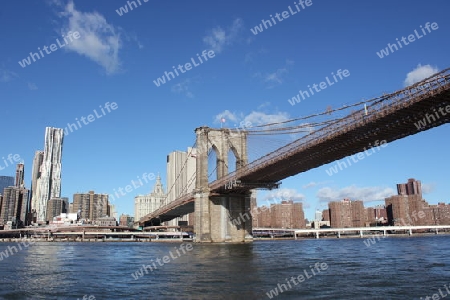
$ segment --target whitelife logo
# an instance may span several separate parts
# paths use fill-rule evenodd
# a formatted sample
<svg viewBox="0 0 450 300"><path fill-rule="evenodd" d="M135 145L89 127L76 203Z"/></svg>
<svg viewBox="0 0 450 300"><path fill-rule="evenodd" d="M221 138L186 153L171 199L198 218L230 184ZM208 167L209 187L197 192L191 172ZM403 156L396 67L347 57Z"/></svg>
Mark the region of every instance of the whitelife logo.
<svg viewBox="0 0 450 300"><path fill-rule="evenodd" d="M106 102L103 107L102 105L99 106L102 113L103 114L99 114L95 108L93 111L94 114L90 114L86 117L82 116L79 121L78 118L74 118L77 124L73 123L67 123L67 125L64 129L64 133L65 137L70 134L69 133L69 129L71 133L81 128L82 126L83 125L79 122L81 121L84 125L87 125L102 117L106 115L105 108L108 113L112 112L111 111L111 110L115 110L119 107L118 106L116 102L109 103L111 102Z"/></svg>
<svg viewBox="0 0 450 300"><path fill-rule="evenodd" d="M361 152L357 154L350 156L351 160L356 164L358 162L362 160L366 157L370 156L374 153L376 153L375 148L379 151L382 149L380 147L384 148L388 146L387 141L385 140L380 141L376 140L373 147L371 148L371 152L368 151L367 147L364 148L364 152ZM328 175L331 176L338 173L340 169L341 171L347 168L352 165L352 163L349 158L346 159L347 165L344 160L339 161L333 166L331 167L327 170L325 170ZM371 143L369 143L369 148L371 147Z"/></svg>
<svg viewBox="0 0 450 300"><path fill-rule="evenodd" d="M300 103L303 98L303 101L304 100L309 97L313 95L314 95L314 91L318 93L319 92L333 85L339 81L337 78L338 76L341 81L346 78L350 76L350 72L346 69L342 71L341 69L340 69L336 71L336 75L334 72L331 73L334 80L334 82L330 80L328 76L325 77L326 81L321 82L318 84L314 83L312 86L308 85L309 93L306 91L299 90L299 93L295 96L290 99L288 99L288 101L293 107L296 103ZM300 97L302 98L301 100Z"/></svg>
<svg viewBox="0 0 450 300"><path fill-rule="evenodd" d="M272 14L270 16L270 20L265 20L263 19L260 24L249 30L255 35L259 34L257 33L262 33L264 30L269 28L277 24L275 18L280 22L300 12L313 4L311 0L307 0L305 1L301 0L299 1L294 3L296 10L296 11L290 6L288 7L289 11L284 11L280 14L281 13L276 13L274 18Z"/></svg>
<svg viewBox="0 0 450 300"><path fill-rule="evenodd" d="M413 42L417 39L420 39L428 34L427 33L431 33L431 28L432 30L436 30L439 28L437 23L435 22L432 23L428 22L425 25L425 29L420 25L421 30L423 34L424 35L420 35L420 33L416 30L414 30L414 34L409 34L407 38L406 37L402 36L400 40L396 37L397 45L394 43L392 44L388 43L386 48L381 50L377 52L376 53L380 59L381 59L396 51L400 50L399 49L398 47L402 48L402 41L404 46L406 46ZM408 39L409 43L405 40Z"/></svg>
<svg viewBox="0 0 450 300"><path fill-rule="evenodd" d="M415 123L413 124L416 126L417 130L421 130L426 128L428 124L429 125L441 118L441 116L443 117L447 115L447 113L450 113L450 105L448 105L444 108L442 107L438 108L438 112L434 107L433 110L434 114L435 115L426 113L425 118L422 119Z"/></svg>
<svg viewBox="0 0 450 300"><path fill-rule="evenodd" d="M178 73L177 69L183 74L192 69L192 65L194 66L195 67L199 66L204 63L202 59L198 53L197 54L197 58L200 63L196 63L196 61L192 57L191 60L192 64L188 62L183 65L179 64L178 67L173 66L173 69L177 77L181 75ZM167 82L173 79L175 79L175 77L174 73L170 71L168 72L166 71L163 76L153 81L156 86L160 88L161 85L166 83L166 79L167 77ZM205 62L208 61L208 57L210 58L214 58L215 54L213 50L203 50L202 55L201 55L205 61ZM185 69L182 68L184 67Z"/></svg>
<svg viewBox="0 0 450 300"><path fill-rule="evenodd" d="M271 299L277 296L285 291L287 291L292 288L291 281L295 286L303 282L307 279L309 279L319 274L320 274L321 271L324 271L328 269L328 265L324 262L323 263L317 262L316 262L314 266L314 267L310 265L310 275L306 269L304 269L304 271L305 277L302 273L296 277L293 276L289 279L286 278L286 284L282 284L278 283L277 288L273 289L266 293L266 294L270 300ZM314 270L316 270L317 274L316 273ZM288 284L289 288L287 286Z"/></svg>
<svg viewBox="0 0 450 300"><path fill-rule="evenodd" d="M44 57L44 53L41 51L44 50L46 54L50 54L70 43L67 40L68 37L71 43L75 38L75 40L80 38L80 35L78 31L73 32L69 31L67 34L67 38L64 34L63 37L65 44L61 44L60 39L56 39L57 45L58 43L59 49L56 44L51 44L50 47L44 46L42 50L41 50L39 46L38 49L39 53L35 53L31 52L29 56L21 61L18 62L21 67L24 68L32 63L31 59L34 62L36 62L36 57L37 59L38 60ZM52 50L49 53L48 49Z"/></svg>
<svg viewBox="0 0 450 300"><path fill-rule="evenodd" d="M193 249L193 245L191 244L184 244L184 243L179 246L179 249L175 247L174 247L176 251L177 255L173 255L172 251L173 250L169 251L169 255L165 255L162 259L157 257L156 261L160 267L182 256L182 254L186 254L187 252L185 251L192 251ZM147 274L149 269L151 273L152 272L158 268L152 258L150 265L143 265L139 270L134 273L131 274L134 279L137 280L142 277L144 276L144 270L146 275ZM182 252L181 254L179 250L183 251Z"/></svg>
<svg viewBox="0 0 450 300"><path fill-rule="evenodd" d="M125 6L121 7L118 9L116 11L119 16L121 16L124 14L128 13L128 8L129 7L131 12L133 10L133 6L131 5L134 5L134 8L138 8L138 4L137 6L136 2L137 1L139 3L139 7L140 6L142 5L141 0L136 0L136 1L128 1L127 0L127 5L123 5ZM145 3L149 1L150 0L142 0Z"/></svg>

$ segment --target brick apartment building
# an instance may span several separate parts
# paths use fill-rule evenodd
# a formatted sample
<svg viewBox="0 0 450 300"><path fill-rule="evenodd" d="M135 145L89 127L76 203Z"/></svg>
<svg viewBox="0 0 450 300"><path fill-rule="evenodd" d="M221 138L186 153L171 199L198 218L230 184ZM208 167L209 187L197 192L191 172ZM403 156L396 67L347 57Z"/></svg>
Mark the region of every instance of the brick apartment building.
<svg viewBox="0 0 450 300"><path fill-rule="evenodd" d="M276 228L306 228L306 223L303 208L303 204L299 202L294 202L291 200L286 201L282 201L278 204L272 204L270 208L265 206L252 210L254 218L253 221L253 227Z"/></svg>
<svg viewBox="0 0 450 300"><path fill-rule="evenodd" d="M401 184L397 184L397 190L398 194L385 199L385 207L381 206L365 208L362 201L351 201L347 199L340 201L329 202L329 209L323 210L323 221L330 221L331 227L335 228L375 226L376 224L397 226L402 225L412 225L416 226L425 225L450 225L450 204L440 203L436 205L430 205L422 197L422 189L420 181L413 179L408 179L407 183Z"/></svg>
<svg viewBox="0 0 450 300"><path fill-rule="evenodd" d="M389 224L392 225L413 225L417 226L422 225L450 225L450 205L443 203L439 203L436 205L430 205L422 197L422 191L421 182L414 179L408 179L408 182L404 184L397 184L398 195L393 196L385 199Z"/></svg>

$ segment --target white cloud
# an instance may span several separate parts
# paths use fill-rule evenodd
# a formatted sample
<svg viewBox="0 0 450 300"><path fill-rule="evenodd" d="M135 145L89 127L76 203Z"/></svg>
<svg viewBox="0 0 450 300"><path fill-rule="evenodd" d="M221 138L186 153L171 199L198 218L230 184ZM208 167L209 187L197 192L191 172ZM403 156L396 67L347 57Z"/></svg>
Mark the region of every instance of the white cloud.
<svg viewBox="0 0 450 300"><path fill-rule="evenodd" d="M243 27L243 20L238 18L234 20L231 26L226 30L219 26L212 29L208 34L208 35L203 38L203 42L207 45L214 51L218 53L222 52L225 46L231 45L235 42L238 37L239 33Z"/></svg>
<svg viewBox="0 0 450 300"><path fill-rule="evenodd" d="M329 181L326 181L322 182L311 182L307 184L302 186L303 189L313 188L314 187L322 185L329 183Z"/></svg>
<svg viewBox="0 0 450 300"><path fill-rule="evenodd" d="M392 188L378 187L358 187L353 185L339 189L334 189L327 187L322 188L317 192L317 196L321 202L326 202L343 200L345 198L352 200L361 200L365 202L374 201L382 201L386 198L396 194L396 192Z"/></svg>
<svg viewBox="0 0 450 300"><path fill-rule="evenodd" d="M289 114L285 112L280 112L272 114L268 114L264 112L258 111L253 111L245 116L242 112L233 112L226 110L214 116L214 124L220 124L223 117L225 120L225 124L229 124L231 122L240 126L246 124L245 127L249 127L272 123L282 122L290 119ZM267 103L263 106L267 106Z"/></svg>
<svg viewBox="0 0 450 300"><path fill-rule="evenodd" d="M439 71L437 67L433 67L430 65L426 65L422 66L420 63L414 70L408 73L405 80L404 79L404 84L405 86L409 86L433 75Z"/></svg>
<svg viewBox="0 0 450 300"><path fill-rule="evenodd" d="M19 77L18 74L15 73L6 69L4 69L0 68L0 82L2 82L6 83L11 81Z"/></svg>
<svg viewBox="0 0 450 300"><path fill-rule="evenodd" d="M79 31L80 38L68 43L63 49L75 52L79 54L87 57L104 68L107 74L112 74L118 71L120 67L119 50L122 46L122 41L117 29L113 25L109 24L103 16L97 12L87 13L76 10L73 1L69 1L60 16L66 20L66 23L61 30L61 34L66 34L70 31L74 32Z"/></svg>
<svg viewBox="0 0 450 300"><path fill-rule="evenodd" d="M231 121L232 122L238 122L239 118L236 113L231 112L228 110L226 110L214 116L214 124L219 124L221 123L221 119L224 118L225 120L225 122Z"/></svg>
<svg viewBox="0 0 450 300"><path fill-rule="evenodd" d="M305 196L294 189L290 189L282 188L283 189L279 189L272 191L268 192L263 199L267 202L272 204L279 203L282 201L291 200L295 202L305 201Z"/></svg>
<svg viewBox="0 0 450 300"><path fill-rule="evenodd" d="M435 187L435 184L433 183L429 183L431 184L424 184L420 185L422 186L422 191L424 194L428 194L434 191Z"/></svg>
<svg viewBox="0 0 450 300"><path fill-rule="evenodd" d="M36 84L34 83L28 82L28 88L31 90L37 90L38 88Z"/></svg>
<svg viewBox="0 0 450 300"><path fill-rule="evenodd" d="M186 97L190 98L194 98L194 96L192 92L190 90L189 83L190 85L191 81L190 79L185 79L185 80L172 86L171 89L172 92L180 94L184 94Z"/></svg>
<svg viewBox="0 0 450 300"><path fill-rule="evenodd" d="M262 78L262 82L266 84L266 88L270 89L282 84L284 80L285 75L289 73L289 69L294 63L294 62L290 60L286 60L285 66L276 70L276 71L269 73L262 74L261 72L254 73L254 77Z"/></svg>
<svg viewBox="0 0 450 300"><path fill-rule="evenodd" d="M243 119L244 123L249 123L249 122L254 126L272 123L276 123L285 121L290 119L288 113L284 112L280 112L273 114L267 114L263 112L253 111L250 114L246 115Z"/></svg>
<svg viewBox="0 0 450 300"><path fill-rule="evenodd" d="M271 204L280 204L282 200L283 201L287 201L291 200L295 202L302 202L303 204L303 208L308 208L310 207L309 203L305 202L306 197L305 196L294 189L278 189L273 191L267 192L267 193L263 198L262 196L262 201L257 205L260 206L265 206L270 207Z"/></svg>
<svg viewBox="0 0 450 300"><path fill-rule="evenodd" d="M283 83L283 75L288 73L288 70L285 68L280 68L279 70L278 68L275 72L266 74L263 81L270 84L269 87L270 88Z"/></svg>

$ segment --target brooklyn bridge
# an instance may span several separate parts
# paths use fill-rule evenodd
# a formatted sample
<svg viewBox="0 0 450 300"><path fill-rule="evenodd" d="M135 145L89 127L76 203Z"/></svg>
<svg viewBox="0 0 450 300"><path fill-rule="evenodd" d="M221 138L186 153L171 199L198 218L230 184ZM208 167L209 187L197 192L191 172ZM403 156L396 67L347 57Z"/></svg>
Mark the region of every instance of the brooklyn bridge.
<svg viewBox="0 0 450 300"><path fill-rule="evenodd" d="M329 107L323 112L308 116L287 121L256 126L243 130L224 128L216 129L205 127L195 128L196 138L194 145L196 161L195 189L187 191L175 200L164 204L157 210L138 220L141 226L155 225L195 211L195 229L197 242L240 242L252 240L252 224L251 219L239 225L234 224L230 221L250 211L250 195L252 189L273 189L278 187L283 179L304 172L357 153L379 146L376 141L391 142L448 123L450 118L450 77L450 69L446 69L422 81L398 91L338 108ZM290 136L290 141L252 160L248 156L252 149L248 141L252 136L276 136L279 135ZM213 151L215 155L215 179L210 181L208 158ZM234 170L230 172L229 155L230 150L235 155Z"/></svg>

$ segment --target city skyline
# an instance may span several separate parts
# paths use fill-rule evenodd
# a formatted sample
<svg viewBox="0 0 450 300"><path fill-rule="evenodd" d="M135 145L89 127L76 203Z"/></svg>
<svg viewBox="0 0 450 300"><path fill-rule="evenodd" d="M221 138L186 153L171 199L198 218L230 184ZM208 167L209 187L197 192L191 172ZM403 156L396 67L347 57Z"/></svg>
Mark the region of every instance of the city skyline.
<svg viewBox="0 0 450 300"><path fill-rule="evenodd" d="M103 3L62 1L8 2L1 20L6 28L15 28L21 39L5 36L0 54L0 94L3 99L13 99L5 103L6 114L0 121L7 141L1 151L0 175L14 176L15 167L7 159L9 154L19 154L25 164L25 185L30 188L34 151L42 148L42 133L46 127L67 128L68 134L64 141L62 196L71 197L74 193L92 190L111 195L145 173L161 174L162 182L167 182L166 156L173 151L183 151L195 142L194 129L200 126L236 128L254 127L264 123L277 122L323 112L394 91L450 66L449 45L444 42L450 23L445 13L450 4L446 2L434 2L426 5L414 0L407 7L387 1L346 5L329 1L315 2L305 10L276 23L256 35L251 30L275 13L282 13L292 3L262 2L256 11L252 4L235 1L213 5L205 1L198 4L206 10L220 13L202 14L194 24L186 13L191 8L187 2L174 7L167 3L147 3L119 16L116 11L125 4L120 0ZM390 143L385 147L331 176L325 172L335 165L329 164L283 180L280 191L258 192L258 203L262 204L274 197L303 202L306 217L312 219L316 209L322 210L329 201L345 198L359 198L366 202L383 203L383 197L396 194L394 183L410 177L423 180L424 197L431 204L450 201L446 187L445 158L450 146L445 141L449 128L448 124ZM181 64L209 49L214 50L215 57L157 87L152 81ZM135 195L150 193L155 183L155 176L113 201L119 213L133 214ZM23 68L17 62L53 43L58 39L64 46ZM423 37L401 48L395 41L411 34L416 30ZM271 140L256 140L249 144L250 151L264 150ZM397 45L399 49L382 58L378 55L389 43ZM288 102L301 91L310 93L293 106ZM438 28L424 36L420 27L437 23ZM63 40L69 31L80 34L67 44ZM14 112L18 112L28 121L17 124ZM348 70L350 75L339 80L337 70ZM168 23L163 31L171 31L172 40L159 28L161 23ZM98 47L89 47L88 38L96 40ZM27 21L25 28L16 22L23 19ZM168 15L175 15L170 23L164 17ZM399 16L396 12L400 9L405 13ZM325 15L327 22L319 22ZM321 81L329 84L320 87Z"/></svg>

